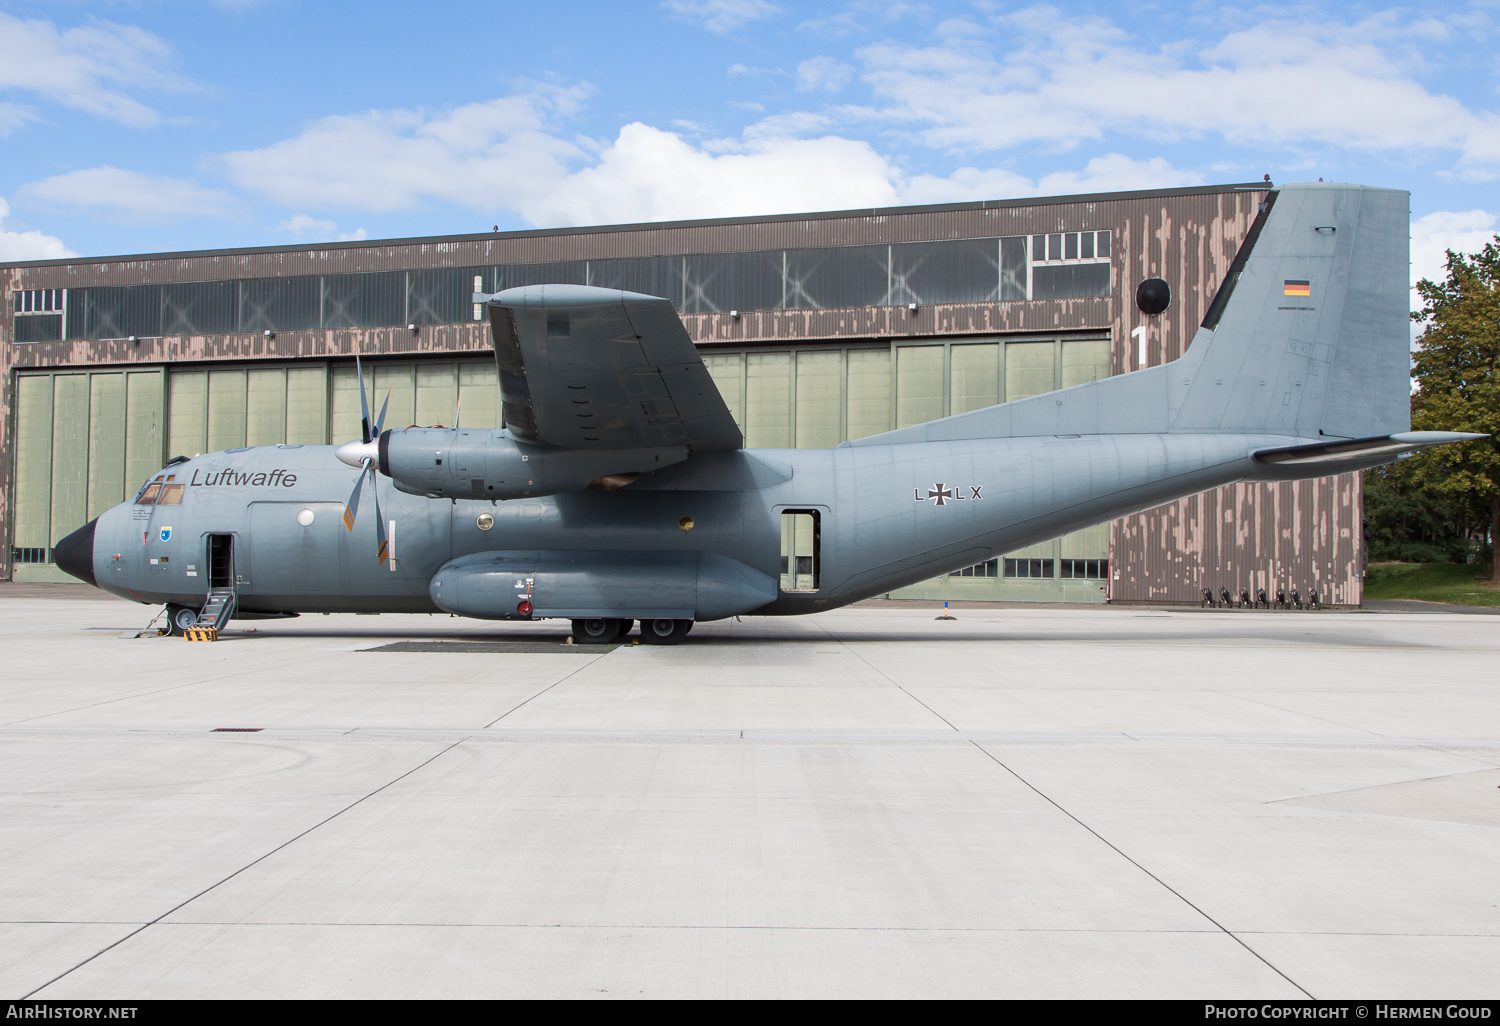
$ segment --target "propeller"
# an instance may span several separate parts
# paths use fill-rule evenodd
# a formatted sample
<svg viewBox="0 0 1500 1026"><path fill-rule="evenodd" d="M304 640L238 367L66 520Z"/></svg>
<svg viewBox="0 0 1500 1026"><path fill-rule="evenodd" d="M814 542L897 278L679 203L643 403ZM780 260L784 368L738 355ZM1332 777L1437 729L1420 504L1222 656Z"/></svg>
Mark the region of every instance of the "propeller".
<svg viewBox="0 0 1500 1026"><path fill-rule="evenodd" d="M377 544L377 562L386 562L390 557L386 526L379 504L378 483L375 478L377 454L375 443L382 431L390 396L388 392L373 426L369 417L369 405L364 387L362 369L356 354L356 368L361 404L361 421L362 441L345 443L336 452L337 459L345 463L361 469L346 505L344 521L347 530L352 533L356 523L361 495L368 479L374 494Z"/></svg>

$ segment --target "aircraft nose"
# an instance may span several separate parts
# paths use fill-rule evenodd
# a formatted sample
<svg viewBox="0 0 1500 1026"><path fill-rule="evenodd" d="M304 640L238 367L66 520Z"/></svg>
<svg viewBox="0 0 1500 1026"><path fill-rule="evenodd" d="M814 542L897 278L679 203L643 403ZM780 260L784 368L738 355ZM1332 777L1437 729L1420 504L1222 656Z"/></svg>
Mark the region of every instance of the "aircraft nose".
<svg viewBox="0 0 1500 1026"><path fill-rule="evenodd" d="M89 584L97 587L93 566L94 538L98 517L61 539L55 546L53 552L56 565L65 572Z"/></svg>

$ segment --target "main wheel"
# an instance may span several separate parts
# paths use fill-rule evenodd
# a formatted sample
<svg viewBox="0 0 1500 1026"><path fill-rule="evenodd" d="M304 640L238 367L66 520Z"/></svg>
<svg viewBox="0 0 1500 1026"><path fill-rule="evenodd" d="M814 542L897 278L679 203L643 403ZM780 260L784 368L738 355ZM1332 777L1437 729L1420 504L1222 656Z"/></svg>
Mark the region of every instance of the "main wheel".
<svg viewBox="0 0 1500 1026"><path fill-rule="evenodd" d="M199 617L198 611L190 607L173 604L168 604L167 611L170 634L174 636L183 636L188 629L197 625Z"/></svg>
<svg viewBox="0 0 1500 1026"><path fill-rule="evenodd" d="M642 643L669 645L678 643L689 633L693 625L693 620L677 619L642 619L641 624L641 639Z"/></svg>
<svg viewBox="0 0 1500 1026"><path fill-rule="evenodd" d="M588 619L575 619L571 621L573 638L580 644L605 644L615 641L621 634L622 621L610 618L592 618Z"/></svg>

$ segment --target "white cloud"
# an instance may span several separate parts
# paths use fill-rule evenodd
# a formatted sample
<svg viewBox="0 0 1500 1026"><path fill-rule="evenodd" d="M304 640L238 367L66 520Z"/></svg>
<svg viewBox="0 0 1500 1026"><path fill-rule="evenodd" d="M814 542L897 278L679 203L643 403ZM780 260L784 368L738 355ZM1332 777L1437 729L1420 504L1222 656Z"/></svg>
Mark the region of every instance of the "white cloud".
<svg viewBox="0 0 1500 1026"><path fill-rule="evenodd" d="M27 122L35 119L35 112L30 108L24 105L7 102L0 102L0 137L4 137L17 127Z"/></svg>
<svg viewBox="0 0 1500 1026"><path fill-rule="evenodd" d="M119 220L172 222L195 216L219 216L232 212L237 204L233 196L221 190L205 188L190 180L154 176L108 166L70 172L20 186L16 195L38 204L93 210Z"/></svg>
<svg viewBox="0 0 1500 1026"><path fill-rule="evenodd" d="M827 56L817 56L800 62L797 67L797 78L798 88L804 91L821 91L836 92L842 90L852 79L854 69L849 65L835 58Z"/></svg>
<svg viewBox="0 0 1500 1026"><path fill-rule="evenodd" d="M828 116L811 112L798 111L767 116L746 127L743 132L745 139L776 139L806 136L826 131L833 122ZM732 140L724 140L712 146L722 149L734 149L738 144Z"/></svg>
<svg viewBox="0 0 1500 1026"><path fill-rule="evenodd" d="M403 109L326 117L310 125L298 136L262 149L234 152L220 157L232 181L290 207L339 207L374 212L409 210L430 199L482 210L519 209L540 185L563 176L567 163L585 156L583 149L548 132L546 117L575 109L585 90L540 88L530 93L468 105L435 115Z"/></svg>
<svg viewBox="0 0 1500 1026"><path fill-rule="evenodd" d="M9 206L6 200L0 197L0 261L15 261L60 259L77 256L75 252L67 248L60 239L34 230L17 232L3 230L3 222L9 215Z"/></svg>
<svg viewBox="0 0 1500 1026"><path fill-rule="evenodd" d="M660 6L679 18L696 22L708 31L721 35L726 34L752 21L768 18L778 13L781 9L765 0L663 0Z"/></svg>
<svg viewBox="0 0 1500 1026"><path fill-rule="evenodd" d="M519 212L534 224L592 224L628 221L737 216L892 204L897 198L893 167L867 143L830 136L816 139L779 138L754 140L734 152L713 153L693 146L677 135L638 123L626 125L594 165L572 172L535 195Z"/></svg>
<svg viewBox="0 0 1500 1026"><path fill-rule="evenodd" d="M1090 159L1081 172L1065 171L1044 175L1039 181L1036 192L1040 195L1056 195L1169 188L1204 184L1200 174L1174 168L1161 157L1138 160L1116 153Z"/></svg>
<svg viewBox="0 0 1500 1026"><path fill-rule="evenodd" d="M1432 93L1413 77L1420 60L1405 50L1409 36L1430 32L1429 19L1415 26L1398 24L1389 15L1347 24L1280 19L1263 21L1205 44L1186 40L1149 48L1103 16L1070 16L1052 7L1034 7L996 17L992 33L968 23L939 26L937 44L914 47L886 41L860 51L865 77L881 103L871 116L914 126L928 145L969 150L1011 149L1026 146L1065 148L1120 132L1164 142L1217 134L1235 143L1344 146L1369 151L1455 151L1465 172L1482 176L1500 170L1500 118L1488 111L1471 111L1454 98ZM998 53L986 40L999 38Z"/></svg>
<svg viewBox="0 0 1500 1026"><path fill-rule="evenodd" d="M447 112L379 111L321 119L294 138L260 149L221 157L233 180L293 209L341 208L372 212L412 209L427 203L449 203L486 213L511 211L539 227L747 215L1194 184L1200 179L1160 158L1137 160L1114 153L1092 159L1079 171L1058 172L1036 180L1005 169L964 168L949 175L909 174L867 142L833 134L826 115L797 112L761 119L736 138L691 141L680 134L637 122L624 126L613 141L567 141L554 119L575 109L578 94L541 91L494 100ZM335 233L335 223L299 213L280 226L289 233Z"/></svg>
<svg viewBox="0 0 1500 1026"><path fill-rule="evenodd" d="M352 232L339 232L335 221L316 219L307 214L299 213L276 226L276 230L290 235L297 241L359 241L368 238L365 228L359 228Z"/></svg>
<svg viewBox="0 0 1500 1026"><path fill-rule="evenodd" d="M1004 169L963 168L946 177L925 174L913 177L901 187L901 201L905 203L959 202L1030 196L1053 196L1083 193L1142 190L1201 184L1201 175L1175 168L1163 158L1139 160L1115 153L1091 159L1081 171L1058 171L1034 180Z"/></svg>
<svg viewBox="0 0 1500 1026"><path fill-rule="evenodd" d="M64 30L45 20L22 20L0 12L0 89L30 92L45 99L137 127L154 125L162 119L159 113L126 93L143 90L185 91L194 87L187 80L165 69L172 57L170 46L156 36L137 27L105 22ZM0 128L7 120L0 116Z"/></svg>
<svg viewBox="0 0 1500 1026"><path fill-rule="evenodd" d="M913 4L883 0L853 0L842 10L829 15L821 15L803 21L797 26L800 30L839 37L843 37L856 32L866 32L879 23L893 23L908 17L925 17L931 14L931 8L926 4Z"/></svg>
<svg viewBox="0 0 1500 1026"><path fill-rule="evenodd" d="M549 119L575 108L581 92L541 90L438 113L398 110L324 118L293 138L262 149L228 154L220 158L234 182L292 208L341 208L374 212L412 209L433 201L487 212L508 210L537 225L587 224L768 213L895 202L899 172L867 143L838 137L796 138L795 133L815 130L824 122L818 115L794 115L784 123L767 120L741 140L712 140L697 146L676 133L639 123L625 125L612 142L567 141ZM325 228L308 214L285 222L285 230Z"/></svg>
<svg viewBox="0 0 1500 1026"><path fill-rule="evenodd" d="M905 182L899 200L904 204L919 204L965 202L975 202L989 199L1022 197L1035 194L1036 182L1022 175L1005 169L964 167L945 177L932 174L918 174Z"/></svg>
<svg viewBox="0 0 1500 1026"><path fill-rule="evenodd" d="M1500 215L1480 209L1459 212L1441 211L1428 214L1411 223L1411 280L1413 284L1422 279L1440 282L1446 280L1446 253L1450 250L1467 255L1475 253L1494 240Z"/></svg>

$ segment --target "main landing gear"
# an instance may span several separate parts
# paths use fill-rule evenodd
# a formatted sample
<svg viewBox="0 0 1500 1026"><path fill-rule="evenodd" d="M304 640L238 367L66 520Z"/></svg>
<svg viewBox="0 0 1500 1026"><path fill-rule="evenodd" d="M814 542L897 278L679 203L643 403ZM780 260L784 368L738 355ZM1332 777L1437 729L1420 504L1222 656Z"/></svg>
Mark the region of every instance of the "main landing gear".
<svg viewBox="0 0 1500 1026"><path fill-rule="evenodd" d="M634 625L634 619L600 618L572 619L572 635L578 644L609 644L627 635Z"/></svg>
<svg viewBox="0 0 1500 1026"><path fill-rule="evenodd" d="M641 621L641 642L647 644L672 645L680 642L691 631L694 621L686 619L651 619Z"/></svg>
<svg viewBox="0 0 1500 1026"><path fill-rule="evenodd" d="M608 644L627 636L634 625L633 619L592 618L572 620L572 635L578 644ZM693 620L650 619L641 621L641 643L671 645L679 642L691 631Z"/></svg>

